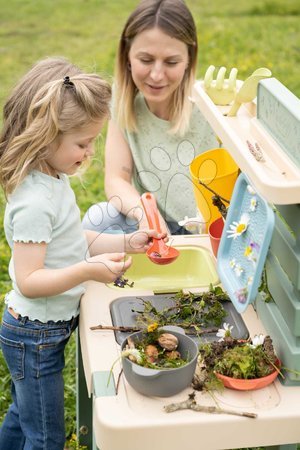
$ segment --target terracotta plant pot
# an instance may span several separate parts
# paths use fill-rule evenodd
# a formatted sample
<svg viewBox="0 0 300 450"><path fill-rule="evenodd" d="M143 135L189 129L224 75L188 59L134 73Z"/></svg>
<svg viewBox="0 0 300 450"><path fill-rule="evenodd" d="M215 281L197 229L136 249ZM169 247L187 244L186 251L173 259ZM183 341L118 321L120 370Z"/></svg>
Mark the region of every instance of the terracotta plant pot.
<svg viewBox="0 0 300 450"><path fill-rule="evenodd" d="M278 371L274 370L272 373L264 377L253 379L238 379L226 376L216 372L217 378L221 380L225 387L232 389L244 391L249 390L255 390L260 389L269 385L276 379L278 375ZM280 367L280 363L279 360L276 364L279 369Z"/></svg>

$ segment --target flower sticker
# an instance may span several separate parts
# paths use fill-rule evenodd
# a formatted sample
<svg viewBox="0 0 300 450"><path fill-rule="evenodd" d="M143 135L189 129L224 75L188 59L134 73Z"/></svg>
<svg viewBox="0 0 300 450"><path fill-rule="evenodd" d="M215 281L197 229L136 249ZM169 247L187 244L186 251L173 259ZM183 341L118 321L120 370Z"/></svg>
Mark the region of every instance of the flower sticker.
<svg viewBox="0 0 300 450"><path fill-rule="evenodd" d="M257 206L257 199L254 195L250 200L250 206L249 208L251 212L254 212L256 210Z"/></svg>
<svg viewBox="0 0 300 450"><path fill-rule="evenodd" d="M247 229L250 219L249 215L245 213L244 214L243 213L239 222L234 221L231 225L230 223L230 230L227 230L228 236L226 237L235 239L244 233Z"/></svg>
<svg viewBox="0 0 300 450"><path fill-rule="evenodd" d="M260 247L260 246L257 242L251 241L250 243L250 247L254 250L259 251Z"/></svg>
<svg viewBox="0 0 300 450"><path fill-rule="evenodd" d="M243 287L245 288L241 288L236 291L235 294L239 303L245 303L247 298L248 292L248 291L247 287Z"/></svg>
<svg viewBox="0 0 300 450"><path fill-rule="evenodd" d="M255 265L257 261L257 253L260 247L259 244L253 241L251 241L244 251L244 256Z"/></svg>
<svg viewBox="0 0 300 450"><path fill-rule="evenodd" d="M256 193L252 186L248 184L247 186L247 190L251 195L255 195Z"/></svg>
<svg viewBox="0 0 300 450"><path fill-rule="evenodd" d="M249 276L247 280L247 285L250 286L253 282L253 276Z"/></svg>
<svg viewBox="0 0 300 450"><path fill-rule="evenodd" d="M229 267L232 269L234 269L236 265L236 261L234 258L230 260L229 263Z"/></svg>
<svg viewBox="0 0 300 450"><path fill-rule="evenodd" d="M231 337L231 332L233 328L229 323L223 323L223 328L220 328L216 334L216 336L220 338L218 341L221 342L227 337Z"/></svg>
<svg viewBox="0 0 300 450"><path fill-rule="evenodd" d="M240 264L236 264L234 268L234 271L237 277L240 277L244 271L244 270L241 266Z"/></svg>

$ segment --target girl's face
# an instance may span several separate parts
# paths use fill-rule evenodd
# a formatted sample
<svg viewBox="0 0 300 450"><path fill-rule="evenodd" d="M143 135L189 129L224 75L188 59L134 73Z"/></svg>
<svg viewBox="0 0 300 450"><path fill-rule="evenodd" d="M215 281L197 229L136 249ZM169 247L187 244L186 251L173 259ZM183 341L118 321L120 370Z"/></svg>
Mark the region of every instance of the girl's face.
<svg viewBox="0 0 300 450"><path fill-rule="evenodd" d="M86 160L94 154L94 141L101 131L104 121L98 121L92 122L84 128L69 133L63 134L57 148L57 144L53 143L50 146L51 155L46 160L47 165L46 170L51 175L56 177L60 173L64 173L68 175L73 175L78 170L85 160Z"/></svg>
<svg viewBox="0 0 300 450"><path fill-rule="evenodd" d="M168 106L173 93L180 86L189 63L188 48L186 44L166 34L158 28L154 28L142 32L134 38L129 53L129 62L131 66L131 72L132 78L137 88L144 96L150 110L161 118L168 119Z"/></svg>

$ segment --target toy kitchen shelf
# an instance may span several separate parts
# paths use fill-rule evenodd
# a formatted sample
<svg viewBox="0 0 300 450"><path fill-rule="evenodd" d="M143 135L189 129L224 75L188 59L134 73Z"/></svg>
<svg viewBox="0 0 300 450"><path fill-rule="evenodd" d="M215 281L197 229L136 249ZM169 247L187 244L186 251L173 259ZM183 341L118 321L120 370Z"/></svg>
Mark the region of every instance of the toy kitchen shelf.
<svg viewBox="0 0 300 450"><path fill-rule="evenodd" d="M256 102L242 104L235 117L225 117L231 106L216 106L204 90L202 81L197 81L194 86L193 99L217 135L242 171L246 173L258 191L268 202L278 204L291 204L300 203L300 163L297 167L297 160L292 160L287 154L284 148L270 135L257 116ZM258 143L265 161L258 161L248 149L247 140L253 145ZM284 114L284 123L289 132L289 124L294 117L289 120L289 112L283 109L279 112L274 106L272 113ZM259 87L264 86L264 82L278 82L274 79L260 81ZM299 158L300 148L299 140L294 152ZM292 98L290 103L297 103L292 93L283 87ZM299 128L290 130L291 134L297 132L300 139ZM276 97L270 101L276 103ZM279 114L278 122L282 121Z"/></svg>

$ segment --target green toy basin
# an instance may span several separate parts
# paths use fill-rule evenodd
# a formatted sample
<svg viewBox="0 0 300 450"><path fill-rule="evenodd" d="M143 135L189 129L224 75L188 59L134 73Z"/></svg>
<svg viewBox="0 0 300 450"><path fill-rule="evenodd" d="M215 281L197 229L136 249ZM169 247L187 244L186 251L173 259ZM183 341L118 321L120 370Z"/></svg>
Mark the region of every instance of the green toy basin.
<svg viewBox="0 0 300 450"><path fill-rule="evenodd" d="M124 277L129 279L130 282L134 282L134 289L145 290L151 290L156 293L173 292L177 292L182 289L196 288L201 287L207 287L211 284L215 285L220 283L218 275L211 254L206 248L191 246L180 246L176 247L180 252L180 256L172 263L167 265L158 265L151 262L146 255L142 254L132 255L133 263L129 270L126 272ZM110 288L121 289L111 284L109 284ZM130 290L131 288L126 286L124 289Z"/></svg>

